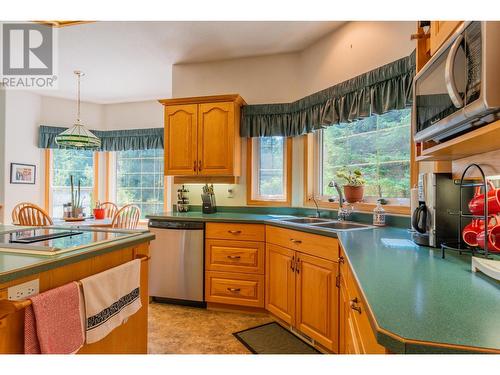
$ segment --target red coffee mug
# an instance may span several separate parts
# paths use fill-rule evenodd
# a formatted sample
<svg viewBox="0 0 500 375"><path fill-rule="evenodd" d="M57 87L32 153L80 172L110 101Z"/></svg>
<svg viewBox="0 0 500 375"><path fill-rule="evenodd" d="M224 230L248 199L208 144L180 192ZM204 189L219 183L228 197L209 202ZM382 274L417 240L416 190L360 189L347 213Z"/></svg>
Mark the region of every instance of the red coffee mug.
<svg viewBox="0 0 500 375"><path fill-rule="evenodd" d="M484 232L484 220L477 219L473 219L467 226L465 226L462 232L462 237L465 243L466 243L471 246L478 246L477 237L479 233Z"/></svg>
<svg viewBox="0 0 500 375"><path fill-rule="evenodd" d="M500 212L500 189L495 188L491 181L488 181L489 188L488 193L487 201L488 207L488 214L496 214ZM477 186L473 199L470 201L468 206L471 213L475 215L484 215L484 193L480 193L481 188Z"/></svg>
<svg viewBox="0 0 500 375"><path fill-rule="evenodd" d="M500 252L500 215L495 215L494 220L495 224L493 224L493 218L490 219L488 226L488 231L487 235L488 241L488 250L494 252ZM485 240L484 225L482 229L477 235L477 246L484 248L485 246Z"/></svg>
<svg viewBox="0 0 500 375"><path fill-rule="evenodd" d="M103 208L94 208L93 211L95 219L101 220L99 219L104 219L105 215L105 209Z"/></svg>

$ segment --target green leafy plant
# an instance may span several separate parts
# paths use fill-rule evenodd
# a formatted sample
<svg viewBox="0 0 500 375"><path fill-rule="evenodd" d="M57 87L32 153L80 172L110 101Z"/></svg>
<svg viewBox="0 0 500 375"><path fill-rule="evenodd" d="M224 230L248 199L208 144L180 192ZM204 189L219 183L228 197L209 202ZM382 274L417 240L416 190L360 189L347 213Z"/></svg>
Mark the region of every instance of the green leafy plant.
<svg viewBox="0 0 500 375"><path fill-rule="evenodd" d="M352 186L363 186L366 182L361 171L358 169L354 169L352 170L346 167L343 167L336 172L336 176L340 178L342 178L346 181L345 185Z"/></svg>
<svg viewBox="0 0 500 375"><path fill-rule="evenodd" d="M70 176L71 196L71 201L73 209L82 207L81 194L81 182L79 178L78 180L78 184L77 189L75 192L74 186L73 175Z"/></svg>

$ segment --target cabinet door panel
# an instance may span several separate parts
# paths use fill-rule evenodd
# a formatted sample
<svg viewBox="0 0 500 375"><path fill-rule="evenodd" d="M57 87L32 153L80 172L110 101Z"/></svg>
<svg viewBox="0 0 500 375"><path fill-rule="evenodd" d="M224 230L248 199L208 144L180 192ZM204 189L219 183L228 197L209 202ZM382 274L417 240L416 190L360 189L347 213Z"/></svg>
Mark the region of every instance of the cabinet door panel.
<svg viewBox="0 0 500 375"><path fill-rule="evenodd" d="M463 21L431 21L431 25L430 34L431 32L430 43L431 55L433 55L439 48L451 35L455 30Z"/></svg>
<svg viewBox="0 0 500 375"><path fill-rule="evenodd" d="M197 104L189 105L166 106L165 111L165 175L197 175L197 169L196 165L197 161Z"/></svg>
<svg viewBox="0 0 500 375"><path fill-rule="evenodd" d="M198 116L198 158L199 174L204 175L232 175L233 171L234 145L235 137L234 104L229 102L223 103L207 103L199 105Z"/></svg>
<svg viewBox="0 0 500 375"><path fill-rule="evenodd" d="M338 289L335 284L338 271L338 264L333 262L300 253L296 253L299 261L297 277L296 328L331 350L338 352Z"/></svg>
<svg viewBox="0 0 500 375"><path fill-rule="evenodd" d="M292 269L292 260L295 255L295 251L270 244L266 244L266 309L287 323L293 325L295 321L295 273Z"/></svg>

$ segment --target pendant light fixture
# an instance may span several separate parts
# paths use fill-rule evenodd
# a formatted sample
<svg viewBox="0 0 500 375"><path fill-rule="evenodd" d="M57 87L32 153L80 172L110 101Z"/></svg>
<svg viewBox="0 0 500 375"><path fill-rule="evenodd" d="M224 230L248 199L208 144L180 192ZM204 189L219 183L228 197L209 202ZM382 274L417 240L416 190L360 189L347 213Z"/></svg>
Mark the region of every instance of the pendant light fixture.
<svg viewBox="0 0 500 375"><path fill-rule="evenodd" d="M85 128L80 119L80 81L84 73L80 71L73 71L77 77L77 118L74 126L64 131L56 136L55 141L61 148L86 149L98 149L101 145L101 140L90 131Z"/></svg>

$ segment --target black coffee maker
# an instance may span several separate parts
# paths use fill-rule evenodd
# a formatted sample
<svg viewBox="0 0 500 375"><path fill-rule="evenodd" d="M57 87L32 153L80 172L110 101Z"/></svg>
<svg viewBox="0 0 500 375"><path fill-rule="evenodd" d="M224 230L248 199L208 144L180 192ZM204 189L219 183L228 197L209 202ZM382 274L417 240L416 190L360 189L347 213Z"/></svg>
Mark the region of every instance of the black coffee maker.
<svg viewBox="0 0 500 375"><path fill-rule="evenodd" d="M456 241L459 222L458 214L460 199L460 188L454 182L450 173L420 173L418 179L418 205L412 213L412 239L416 244L434 247L440 247L443 242ZM470 199L466 193L463 200Z"/></svg>

